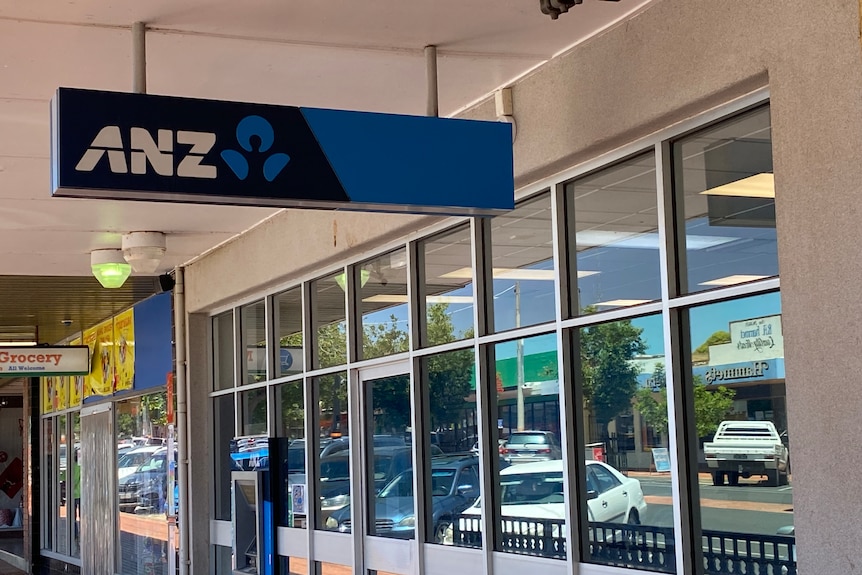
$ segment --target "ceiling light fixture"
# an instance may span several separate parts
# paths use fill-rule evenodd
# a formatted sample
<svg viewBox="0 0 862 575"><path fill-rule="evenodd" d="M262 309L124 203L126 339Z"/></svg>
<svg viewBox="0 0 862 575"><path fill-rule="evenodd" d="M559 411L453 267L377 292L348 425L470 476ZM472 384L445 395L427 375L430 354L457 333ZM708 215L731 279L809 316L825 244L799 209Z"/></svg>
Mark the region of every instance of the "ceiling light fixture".
<svg viewBox="0 0 862 575"><path fill-rule="evenodd" d="M132 270L138 273L151 274L156 271L162 258L166 251L166 240L164 232L132 232L122 235L122 251L126 262L131 265Z"/></svg>
<svg viewBox="0 0 862 575"><path fill-rule="evenodd" d="M701 195L716 196L727 196L744 197L764 199L775 199L774 173L760 173L726 184L700 192Z"/></svg>
<svg viewBox="0 0 862 575"><path fill-rule="evenodd" d="M118 288L122 286L131 273L132 269L131 265L125 261L122 250L118 249L99 249L91 252L91 270L93 274L102 286L109 289Z"/></svg>

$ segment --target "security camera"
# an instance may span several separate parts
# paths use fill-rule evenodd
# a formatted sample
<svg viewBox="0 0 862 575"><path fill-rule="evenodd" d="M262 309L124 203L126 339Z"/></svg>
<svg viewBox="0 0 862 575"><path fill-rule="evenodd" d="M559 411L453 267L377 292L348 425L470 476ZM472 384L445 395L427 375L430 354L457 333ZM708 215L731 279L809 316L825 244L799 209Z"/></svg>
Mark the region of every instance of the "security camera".
<svg viewBox="0 0 862 575"><path fill-rule="evenodd" d="M61 322L62 325L67 326L68 326L72 325L73 321L74 320L68 319L62 319Z"/></svg>
<svg viewBox="0 0 862 575"><path fill-rule="evenodd" d="M582 4L584 0L539 0L542 13L550 16L552 20L556 20L562 12L563 13L568 12L570 8L571 8L578 4ZM604 0L607 1L619 1L617 0Z"/></svg>

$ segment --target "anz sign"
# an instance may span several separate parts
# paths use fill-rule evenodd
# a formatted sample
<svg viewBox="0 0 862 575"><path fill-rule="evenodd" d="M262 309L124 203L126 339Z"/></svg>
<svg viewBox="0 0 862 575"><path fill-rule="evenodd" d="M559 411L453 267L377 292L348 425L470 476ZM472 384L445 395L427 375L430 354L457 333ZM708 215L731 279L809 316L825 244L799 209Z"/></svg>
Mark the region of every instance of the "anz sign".
<svg viewBox="0 0 862 575"><path fill-rule="evenodd" d="M150 201L383 211L451 215L492 215L514 208L511 126L503 123L265 105L61 88L52 101L52 195L60 197L82 197Z"/></svg>
<svg viewBox="0 0 862 575"><path fill-rule="evenodd" d="M158 129L156 140L146 128L132 126L125 141L119 126L105 126L100 130L75 167L75 171L92 172L102 159L106 157L110 171L116 174L146 174L149 166L156 174L167 177L217 179L219 166L202 163L216 144L217 137L215 133L184 130L177 131ZM274 142L274 130L267 120L259 116L247 116L240 121L236 130L236 139L243 151L228 149L221 151L220 157L239 180L246 180L249 172L249 163L245 153L267 153ZM267 156L263 164L263 176L270 183L281 173L291 159L286 153L272 153ZM185 150L175 155L175 148ZM128 149L124 143L128 141Z"/></svg>

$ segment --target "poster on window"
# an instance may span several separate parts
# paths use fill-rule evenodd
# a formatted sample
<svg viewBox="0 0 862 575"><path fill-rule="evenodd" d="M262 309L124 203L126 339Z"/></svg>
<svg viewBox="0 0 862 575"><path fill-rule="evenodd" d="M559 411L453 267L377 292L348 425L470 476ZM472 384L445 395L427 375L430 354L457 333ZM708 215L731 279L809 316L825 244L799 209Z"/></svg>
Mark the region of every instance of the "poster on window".
<svg viewBox="0 0 862 575"><path fill-rule="evenodd" d="M81 406L82 402L84 381L87 376L70 376L68 383L69 407L72 408ZM82 345L82 339L75 339L70 342L70 346L75 346Z"/></svg>
<svg viewBox="0 0 862 575"><path fill-rule="evenodd" d="M93 395L93 383L98 363L98 359L96 350L97 346L97 333L96 328L90 328L83 331L82 336L82 345L88 345L90 357L90 373L84 377L82 393L82 399L89 397Z"/></svg>
<svg viewBox="0 0 862 575"><path fill-rule="evenodd" d="M92 369L90 375L91 394L95 396L108 396L113 395L115 371L113 318L95 326L96 335Z"/></svg>
<svg viewBox="0 0 862 575"><path fill-rule="evenodd" d="M67 376L58 376L54 378L54 411L65 410L68 406L68 382L70 378Z"/></svg>
<svg viewBox="0 0 862 575"><path fill-rule="evenodd" d="M114 335L113 340L115 353L114 354L116 380L115 391L120 391L133 389L135 376L135 344L134 311L130 309L114 317Z"/></svg>
<svg viewBox="0 0 862 575"><path fill-rule="evenodd" d="M52 412L54 408L54 390L53 377L40 377L41 393L41 408L43 414Z"/></svg>

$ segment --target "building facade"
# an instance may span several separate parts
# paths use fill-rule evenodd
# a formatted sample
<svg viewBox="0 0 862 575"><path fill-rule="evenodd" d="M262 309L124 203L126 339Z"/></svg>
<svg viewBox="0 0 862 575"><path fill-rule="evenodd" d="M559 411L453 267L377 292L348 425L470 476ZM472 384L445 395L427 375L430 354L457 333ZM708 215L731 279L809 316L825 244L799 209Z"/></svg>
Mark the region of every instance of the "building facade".
<svg viewBox="0 0 862 575"><path fill-rule="evenodd" d="M859 5L835 0L800 9L776 2L747 3L664 0L561 55L514 84L516 209L493 218L453 218L286 210L184 268L183 301L187 322L188 430L188 549L193 573L228 573L244 553L233 548L231 480L238 438L275 436L289 443L282 465L291 502L274 535L281 566L293 573L516 573L538 568L549 573L724 573L734 565L771 572L854 573L860 570L846 544L859 529L846 514L862 504L856 467L859 393L849 382L859 369L852 320L861 306L851 288L862 271L854 262L859 238L854 199L860 188L858 134L862 133ZM768 465L752 466L746 452L732 472L712 473L703 450L721 421L771 421L780 439ZM493 100L463 110L463 118L494 120Z"/></svg>

